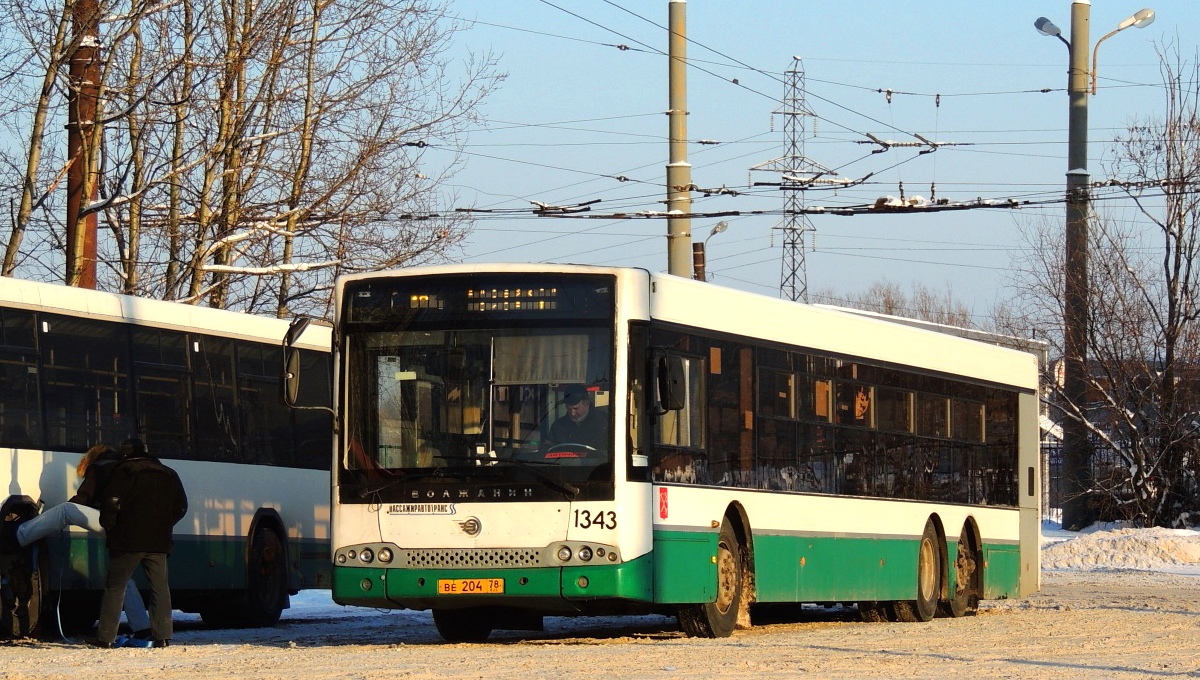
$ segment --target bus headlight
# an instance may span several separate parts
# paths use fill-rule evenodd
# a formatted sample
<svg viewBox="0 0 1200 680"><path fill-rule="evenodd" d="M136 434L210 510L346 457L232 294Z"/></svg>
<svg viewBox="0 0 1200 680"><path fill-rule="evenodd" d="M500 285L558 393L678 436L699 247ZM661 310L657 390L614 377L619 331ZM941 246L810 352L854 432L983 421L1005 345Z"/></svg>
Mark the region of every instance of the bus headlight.
<svg viewBox="0 0 1200 680"><path fill-rule="evenodd" d="M378 560L383 563L389 563L393 560L393 555L392 551L388 548L380 548L378 555Z"/></svg>
<svg viewBox="0 0 1200 680"><path fill-rule="evenodd" d="M370 563L374 558L374 552L369 548L363 548L358 558L364 563Z"/></svg>
<svg viewBox="0 0 1200 680"><path fill-rule="evenodd" d="M561 546L557 552L557 557L560 561L565 562L571 561L572 553L570 546Z"/></svg>
<svg viewBox="0 0 1200 680"><path fill-rule="evenodd" d="M584 546L579 549L578 554L579 559L586 562L591 560L593 555L592 549L588 546Z"/></svg>

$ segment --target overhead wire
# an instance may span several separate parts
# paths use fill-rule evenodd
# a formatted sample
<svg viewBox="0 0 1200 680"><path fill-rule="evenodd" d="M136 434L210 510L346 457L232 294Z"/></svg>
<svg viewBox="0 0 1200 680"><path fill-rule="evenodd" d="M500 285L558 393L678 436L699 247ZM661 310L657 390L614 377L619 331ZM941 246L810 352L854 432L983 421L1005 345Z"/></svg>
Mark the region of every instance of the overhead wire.
<svg viewBox="0 0 1200 680"><path fill-rule="evenodd" d="M644 46L646 49L636 51L652 54L662 55L665 54L662 50L648 46L608 27L602 25L576 13L565 9L553 3L546 0L541 0L544 4L576 17L590 24L611 32L623 38ZM1003 94L1023 94L1052 91L1047 89L1040 90L1024 90L1008 92L952 93L944 96L993 96ZM816 97L816 98L860 116L866 119L904 134L911 134L894 125L885 123L877 120L846 107L841 106L822 97ZM1048 189L1045 193L1038 192L1029 194L1033 196L1043 195L1047 197L1040 205L1051 205L1061 203L1064 199L1061 198L1061 189L1056 188L1053 190ZM963 151L978 153L993 153L1017 156L1040 157L1049 157L1038 154L1017 154L985 148L981 149L963 149ZM1046 144L1039 142L982 142L978 146L1012 146L1026 144ZM593 179L585 180L581 182L567 185L560 188L567 188L575 186L601 178L614 178L613 174L595 173L589 173L585 172L582 174L589 174L593 175ZM915 160L918 156L912 156L914 157L899 161L883 169L872 174L877 174L898 167ZM747 187L739 191L739 195L752 195L765 196L772 192L762 191L757 191L753 188ZM662 26L622 7L615 3L608 0L604 0L609 4L642 19L660 28L664 28ZM743 64L743 67L765 75L777 81L782 82L778 77L756 68ZM851 128L839 124L833 121L825 119L829 123L836 125L851 134L857 135L861 135L862 133ZM778 98L767 95L752 88L741 86L744 89L777 102ZM689 39L689 42L696 44L705 49L708 49L728 60L732 58L697 42ZM842 165L843 168L861 162L870 157L870 155L866 155ZM638 183L654 186L662 186L663 182L642 180ZM706 73L725 80L723 77L708 70L703 68L697 68L702 72ZM925 95L921 93L914 93L904 92L904 94L915 96L938 96L936 93ZM636 203L639 197L633 197L627 196L625 200L630 202L631 205ZM1032 201L1026 206L1035 209L1039 207L1039 203ZM839 83L834 83L831 81L824 81L818 80L817 82L855 87ZM876 182L864 182L864 185L877 186L881 184ZM755 214L771 214L773 211L755 211ZM689 64L696 68L693 63L700 60L689 59ZM625 134L620 132L600 131L609 134ZM606 46L616 46L609 43L593 43ZM993 183L989 183L985 186L992 187L996 185ZM511 159L505 159L511 162L522 162ZM627 220L617 218L617 221L623 222ZM545 167L553 167L540 164L533 164ZM935 128L941 126L935 123ZM652 238L661 238L661 236L656 236ZM578 233L578 231L573 231L570 233ZM655 114L645 114L648 115L657 115ZM726 146L731 143L725 143ZM994 131L986 131L990 133ZM597 227L592 229L601 228Z"/></svg>

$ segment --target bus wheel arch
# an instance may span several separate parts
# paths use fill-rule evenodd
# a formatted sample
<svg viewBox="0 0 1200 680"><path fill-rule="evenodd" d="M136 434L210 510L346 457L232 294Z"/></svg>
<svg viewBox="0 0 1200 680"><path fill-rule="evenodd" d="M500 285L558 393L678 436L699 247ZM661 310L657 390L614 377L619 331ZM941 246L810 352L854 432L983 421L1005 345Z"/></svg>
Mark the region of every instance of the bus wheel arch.
<svg viewBox="0 0 1200 680"><path fill-rule="evenodd" d="M739 504L732 504L724 515L720 524L715 557L717 582L715 600L711 602L681 605L677 611L677 617L684 632L692 637L728 637L737 628L750 628L749 606L754 597L754 585L751 535L745 511Z"/></svg>
<svg viewBox="0 0 1200 680"><path fill-rule="evenodd" d="M959 537L955 560L949 567L955 578L953 586L947 581L947 596L942 605L942 612L953 617L971 616L977 613L979 600L982 596L983 588L984 564L981 551L981 536L978 526L973 517L968 517L964 522Z"/></svg>
<svg viewBox="0 0 1200 680"><path fill-rule="evenodd" d="M244 544L245 589L233 592L209 593L199 608L200 615L207 625L218 628L270 627L276 624L283 610L289 606L289 547L282 519L273 508L259 508L256 513Z"/></svg>
<svg viewBox="0 0 1200 680"><path fill-rule="evenodd" d="M905 622L927 622L936 616L945 589L946 555L944 532L940 529L941 523L937 516L933 515L927 520L918 545L917 559L915 599L894 602L894 609L897 620Z"/></svg>

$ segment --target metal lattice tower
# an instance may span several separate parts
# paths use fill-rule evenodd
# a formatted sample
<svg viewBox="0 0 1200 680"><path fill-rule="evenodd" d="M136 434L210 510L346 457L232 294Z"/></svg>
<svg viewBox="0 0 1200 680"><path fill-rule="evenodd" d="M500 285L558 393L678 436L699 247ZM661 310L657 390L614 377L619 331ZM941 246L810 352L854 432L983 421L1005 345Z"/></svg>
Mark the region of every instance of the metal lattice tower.
<svg viewBox="0 0 1200 680"><path fill-rule="evenodd" d="M797 188L785 188L784 217L776 228L781 230L783 238L780 296L795 301L808 299L807 280L804 257L804 232L815 230L807 216L803 214L804 202L802 187L809 185L820 176L833 172L805 157L804 144L807 135L805 121L806 117L815 116L808 108L805 99L805 78L801 59L794 57L791 67L786 73L785 93L781 107L772 112L783 117L785 141L785 155L750 167L750 171L764 171L782 174L784 182Z"/></svg>

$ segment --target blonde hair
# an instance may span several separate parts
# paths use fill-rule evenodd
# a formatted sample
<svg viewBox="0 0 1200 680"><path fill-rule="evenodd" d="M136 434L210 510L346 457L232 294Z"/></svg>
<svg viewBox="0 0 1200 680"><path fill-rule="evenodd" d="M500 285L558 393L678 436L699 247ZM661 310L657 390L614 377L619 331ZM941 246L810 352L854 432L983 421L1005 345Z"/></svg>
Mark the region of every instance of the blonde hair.
<svg viewBox="0 0 1200 680"><path fill-rule="evenodd" d="M78 478L83 478L86 474L87 469L92 462L98 457L103 454L113 450L105 444L100 443L93 446L87 450L77 466L76 470Z"/></svg>

